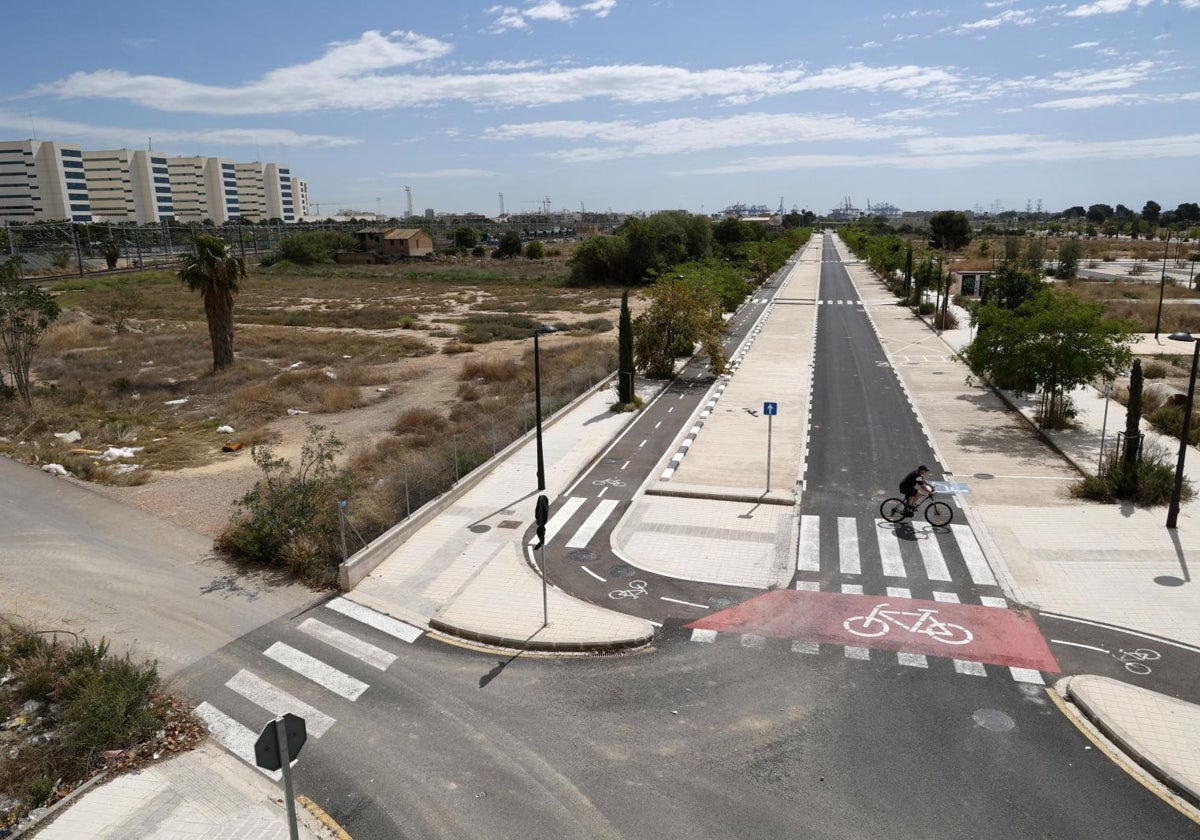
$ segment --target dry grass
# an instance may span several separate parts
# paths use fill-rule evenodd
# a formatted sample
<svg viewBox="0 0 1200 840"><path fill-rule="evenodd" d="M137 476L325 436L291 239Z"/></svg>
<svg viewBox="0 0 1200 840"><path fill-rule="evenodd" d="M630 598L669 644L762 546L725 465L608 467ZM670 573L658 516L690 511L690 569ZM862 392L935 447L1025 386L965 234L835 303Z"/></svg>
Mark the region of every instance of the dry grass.
<svg viewBox="0 0 1200 840"><path fill-rule="evenodd" d="M518 380L522 372L521 367L514 358L492 359L469 360L464 363L458 379L464 382L478 380L488 383L506 383Z"/></svg>

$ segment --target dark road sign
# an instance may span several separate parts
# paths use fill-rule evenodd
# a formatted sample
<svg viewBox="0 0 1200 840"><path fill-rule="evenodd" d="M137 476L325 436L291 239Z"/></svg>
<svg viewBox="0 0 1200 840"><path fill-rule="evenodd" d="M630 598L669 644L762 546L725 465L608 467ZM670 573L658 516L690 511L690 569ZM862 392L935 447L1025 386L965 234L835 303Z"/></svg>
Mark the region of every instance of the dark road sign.
<svg viewBox="0 0 1200 840"><path fill-rule="evenodd" d="M276 719L272 719L264 727L254 746L256 764L261 768L270 771L281 770L282 764L276 730ZM290 713L285 713L282 717L284 725L289 762L297 758L300 751L306 740L306 727L304 719Z"/></svg>

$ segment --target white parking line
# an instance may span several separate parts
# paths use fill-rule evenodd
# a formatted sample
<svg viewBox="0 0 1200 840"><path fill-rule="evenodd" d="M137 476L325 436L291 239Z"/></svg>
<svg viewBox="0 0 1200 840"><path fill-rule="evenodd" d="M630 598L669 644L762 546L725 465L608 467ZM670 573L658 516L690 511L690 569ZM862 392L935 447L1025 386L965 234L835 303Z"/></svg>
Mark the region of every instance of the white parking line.
<svg viewBox="0 0 1200 840"><path fill-rule="evenodd" d="M263 653L266 656L327 689L353 702L367 690L368 684L282 642L276 642Z"/></svg>

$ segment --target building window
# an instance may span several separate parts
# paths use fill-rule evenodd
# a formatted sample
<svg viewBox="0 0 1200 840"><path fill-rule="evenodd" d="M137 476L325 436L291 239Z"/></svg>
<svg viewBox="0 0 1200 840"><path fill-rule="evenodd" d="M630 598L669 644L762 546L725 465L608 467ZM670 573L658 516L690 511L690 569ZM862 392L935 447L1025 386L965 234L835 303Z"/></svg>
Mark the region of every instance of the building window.
<svg viewBox="0 0 1200 840"><path fill-rule="evenodd" d="M76 158L82 158L82 152L77 150L61 149L60 152L63 158L71 157Z"/></svg>
<svg viewBox="0 0 1200 840"><path fill-rule="evenodd" d="M68 193L68 198L73 201L83 201L85 202L89 200L88 194Z"/></svg>
<svg viewBox="0 0 1200 840"><path fill-rule="evenodd" d="M91 209L89 204L71 204L69 208L73 211L81 211L90 212Z"/></svg>
<svg viewBox="0 0 1200 840"><path fill-rule="evenodd" d="M83 161L64 160L61 162L63 167L67 168L78 169L82 170L84 166L82 162Z"/></svg>

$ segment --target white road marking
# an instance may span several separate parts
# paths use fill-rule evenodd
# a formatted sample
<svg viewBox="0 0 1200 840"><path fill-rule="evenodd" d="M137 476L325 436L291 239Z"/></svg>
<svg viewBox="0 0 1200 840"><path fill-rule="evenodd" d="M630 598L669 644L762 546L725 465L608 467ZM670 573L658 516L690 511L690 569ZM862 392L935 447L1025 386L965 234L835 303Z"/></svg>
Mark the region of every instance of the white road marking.
<svg viewBox="0 0 1200 840"><path fill-rule="evenodd" d="M850 517L838 517L838 548L841 572L845 574L860 575L861 569L857 533L857 523L855 519Z"/></svg>
<svg viewBox="0 0 1200 840"><path fill-rule="evenodd" d="M306 732L319 739L334 723L335 719L277 687L249 671L242 669L224 684L229 688L262 708L277 716L290 712L305 719Z"/></svg>
<svg viewBox="0 0 1200 840"><path fill-rule="evenodd" d="M957 659L952 659L955 671L960 674L986 677L986 670L982 663ZM961 603L957 594L948 592L933 591L934 600L947 603Z"/></svg>
<svg viewBox="0 0 1200 840"><path fill-rule="evenodd" d="M602 500L566 544L567 548L583 548L592 539L608 517L619 504L619 500Z"/></svg>
<svg viewBox="0 0 1200 840"><path fill-rule="evenodd" d="M657 429L662 425L662 421L660 421L655 424L654 428Z"/></svg>
<svg viewBox="0 0 1200 840"><path fill-rule="evenodd" d="M1030 669L1014 667L1010 667L1010 671L1015 681L1040 685L1046 685L1039 671Z"/></svg>
<svg viewBox="0 0 1200 840"><path fill-rule="evenodd" d="M603 486L597 495L597 499L603 496L607 490L608 489L608 485Z"/></svg>
<svg viewBox="0 0 1200 840"><path fill-rule="evenodd" d="M643 440L638 446L640 448L644 446L647 443L648 439L647 440Z"/></svg>
<svg viewBox="0 0 1200 840"><path fill-rule="evenodd" d="M331 691L353 702L367 690L369 685L307 654L281 642L276 642L264 652L264 655Z"/></svg>
<svg viewBox="0 0 1200 840"><path fill-rule="evenodd" d="M1003 598L991 596L980 596L981 605L989 607L1006 609L1008 606L1008 602Z"/></svg>
<svg viewBox="0 0 1200 840"><path fill-rule="evenodd" d="M925 539L917 540L918 545L926 572L927 577L932 580L950 581L951 577L937 542L931 534Z"/></svg>
<svg viewBox="0 0 1200 840"><path fill-rule="evenodd" d="M571 496L547 522L545 530L545 542L549 543L561 530L566 523L585 502L586 497ZM537 544L536 535L528 541L530 545Z"/></svg>
<svg viewBox="0 0 1200 840"><path fill-rule="evenodd" d="M811 591L815 592L820 591L820 583L817 581L797 581L795 588L802 591Z"/></svg>
<svg viewBox="0 0 1200 840"><path fill-rule="evenodd" d="M904 587L887 587L886 591L889 598L911 598L911 589Z"/></svg>
<svg viewBox="0 0 1200 840"><path fill-rule="evenodd" d="M386 670L396 659L395 655L355 636L312 618L308 618L299 625L297 629L324 643L365 663L379 670Z"/></svg>
<svg viewBox="0 0 1200 840"><path fill-rule="evenodd" d="M928 661L926 656L921 654L902 652L897 653L898 664L905 666L911 667L928 668Z"/></svg>
<svg viewBox="0 0 1200 840"><path fill-rule="evenodd" d="M411 644L422 635L423 631L419 628L378 612L355 602L340 597L329 602L325 606L330 609L391 636Z"/></svg>
<svg viewBox="0 0 1200 840"><path fill-rule="evenodd" d="M660 596L660 600L694 607L702 609L710 609L709 605L703 605L672 598L664 596Z"/></svg>
<svg viewBox="0 0 1200 840"><path fill-rule="evenodd" d="M195 708L194 713L204 721L208 730L223 747L250 765L274 780L279 781L282 777L281 771L266 771L257 767L254 751L254 746L259 734L252 731L205 701Z"/></svg>
<svg viewBox="0 0 1200 840"><path fill-rule="evenodd" d="M1109 650L1095 646L1056 639L1048 640L1052 643L1077 647L1097 651L1106 654L1112 654Z"/></svg>
<svg viewBox="0 0 1200 840"><path fill-rule="evenodd" d="M765 637L754 634L747 633L740 636L740 643L742 647L746 647L759 648L764 646L766 641Z"/></svg>
<svg viewBox="0 0 1200 840"><path fill-rule="evenodd" d="M973 582L980 585L995 585L996 581L979 545L968 525L950 525Z"/></svg>
<svg viewBox="0 0 1200 840"><path fill-rule="evenodd" d="M863 595L863 586L856 584L841 584L841 590L843 594L848 594Z"/></svg>
<svg viewBox="0 0 1200 840"><path fill-rule="evenodd" d="M876 532L881 558L883 572L886 577L907 577L906 569L902 558L899 540L894 529L881 527L884 520L876 519Z"/></svg>
<svg viewBox="0 0 1200 840"><path fill-rule="evenodd" d="M813 515L801 515L798 554L798 570L803 571L820 571L819 540L820 517Z"/></svg>
<svg viewBox="0 0 1200 840"><path fill-rule="evenodd" d="M1200 654L1200 648L1188 644L1111 626L1099 622L1046 612L1041 612L1042 617L1085 624L1133 636L1162 644L1166 644Z"/></svg>
<svg viewBox="0 0 1200 840"><path fill-rule="evenodd" d="M709 629L701 629L697 628L692 631L691 641L705 643L714 643L717 637L717 631Z"/></svg>
<svg viewBox="0 0 1200 840"><path fill-rule="evenodd" d="M792 642L791 649L792 653L798 653L812 655L818 654L820 649L819 643L815 642L796 640Z"/></svg>
<svg viewBox="0 0 1200 840"><path fill-rule="evenodd" d="M603 583L607 582L606 580L585 566L581 566L581 569L592 576L597 580Z"/></svg>
<svg viewBox="0 0 1200 840"><path fill-rule="evenodd" d="M869 660L870 656L869 648L854 646L845 646L844 657L859 660Z"/></svg>
<svg viewBox="0 0 1200 840"><path fill-rule="evenodd" d="M622 470L626 469L631 461L627 460L620 468Z"/></svg>

